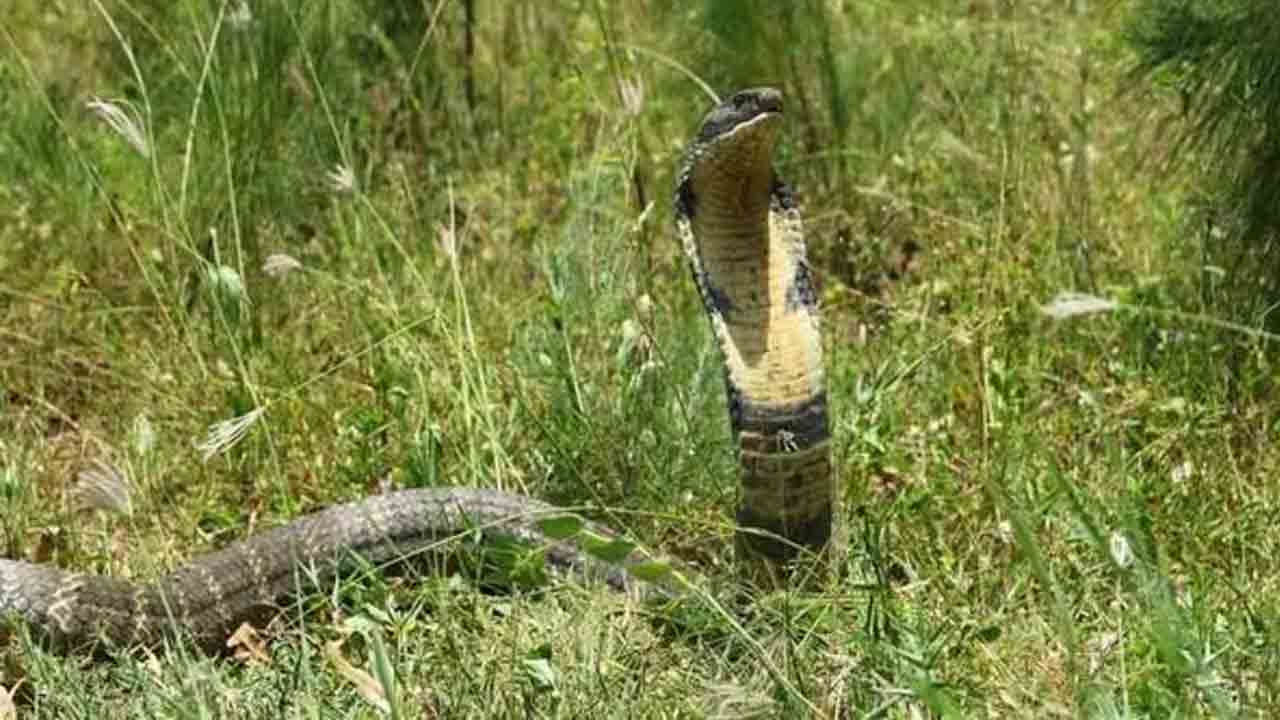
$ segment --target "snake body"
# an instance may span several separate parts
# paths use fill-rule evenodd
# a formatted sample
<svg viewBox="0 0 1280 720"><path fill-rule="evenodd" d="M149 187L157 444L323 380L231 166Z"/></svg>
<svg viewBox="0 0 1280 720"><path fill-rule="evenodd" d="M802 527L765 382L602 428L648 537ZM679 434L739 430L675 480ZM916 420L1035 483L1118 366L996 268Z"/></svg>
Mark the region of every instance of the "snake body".
<svg viewBox="0 0 1280 720"><path fill-rule="evenodd" d="M632 583L623 568L642 557L638 551L617 566L607 566L565 541L556 541L543 530L544 523L569 515L564 510L524 496L476 488L427 488L393 492L329 508L199 558L158 581L137 584L114 578L65 571L55 567L0 559L0 617L14 612L60 647L86 645L102 639L114 645L151 644L175 628L189 634L203 647L214 652L241 623L264 617L279 609L276 603L296 590L355 569L423 555L461 537L484 546L506 541L544 545L546 561L554 569L600 578L615 589L627 591ZM607 529L588 524L584 528L606 537Z"/></svg>
<svg viewBox="0 0 1280 720"><path fill-rule="evenodd" d="M776 570L804 551L821 552L830 542L835 501L817 309L805 257L799 212L789 189L774 175L771 156L781 119L781 94L761 87L740 92L708 112L680 168L675 200L676 225L723 356L730 422L738 446L742 489L737 550L757 578L777 578ZM473 488L430 488L395 492L335 506L196 559L158 580L135 582L0 558L0 617L16 616L60 647L91 645L101 641L120 646L153 643L175 629L188 634L206 649L218 650L235 627L276 610L281 599L356 568L412 556L462 536L482 545L507 541L540 545L551 568L602 580L617 591L634 587L628 571L645 559L640 550L607 564L544 530L546 519L570 513L523 495ZM608 537L609 530L586 523L585 530Z"/></svg>
<svg viewBox="0 0 1280 720"><path fill-rule="evenodd" d="M800 213L792 193L772 168L773 147L781 124L783 106L780 92L769 87L741 90L709 112L687 153L679 176L675 203L676 225L722 354L731 429L737 442L741 476L736 549L745 576L757 585L774 586L786 578L786 566L800 553L820 554L831 546L837 491L831 464L830 441L818 307L807 259Z"/></svg>

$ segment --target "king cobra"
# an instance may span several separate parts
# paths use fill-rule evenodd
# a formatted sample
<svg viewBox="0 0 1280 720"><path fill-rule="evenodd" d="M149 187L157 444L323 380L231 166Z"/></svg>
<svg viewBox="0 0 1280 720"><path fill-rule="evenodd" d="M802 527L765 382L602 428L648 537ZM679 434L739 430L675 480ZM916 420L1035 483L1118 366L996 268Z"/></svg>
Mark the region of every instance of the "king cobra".
<svg viewBox="0 0 1280 720"><path fill-rule="evenodd" d="M749 580L774 585L800 555L821 555L831 542L836 491L831 465L818 312L805 254L800 215L792 194L773 171L772 152L781 124L782 96L776 89L756 88L737 93L708 112L681 165L675 196L676 225L722 355L730 421L742 470L736 551ZM616 590L629 591L645 554L636 548L608 563L548 527L547 521L571 513L526 496L472 488L429 488L399 491L332 507L196 559L166 576L142 582L65 571L52 566L0 559L0 616L16 616L59 647L152 644L173 631L184 633L208 650L218 651L238 625L278 610L281 599L350 571L411 556L460 538L483 545L510 541L541 546L549 567L574 575L598 578ZM575 530L610 538L608 529L580 521Z"/></svg>

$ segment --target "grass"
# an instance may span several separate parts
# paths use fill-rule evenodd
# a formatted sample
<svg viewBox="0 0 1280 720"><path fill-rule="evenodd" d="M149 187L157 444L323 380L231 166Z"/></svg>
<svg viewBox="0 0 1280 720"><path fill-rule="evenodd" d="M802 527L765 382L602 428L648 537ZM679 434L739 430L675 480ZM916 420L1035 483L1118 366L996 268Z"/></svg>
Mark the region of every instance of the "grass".
<svg viewBox="0 0 1280 720"><path fill-rule="evenodd" d="M835 441L851 550L844 576L825 590L758 598L741 614L721 594L668 606L635 605L599 589L559 583L491 593L463 576L352 579L298 600L271 629L271 643L224 661L177 645L100 664L49 653L14 626L0 652L0 686L12 689L19 717L974 717L1266 717L1280 699L1277 587L1274 358L1268 337L1186 319L1227 317L1232 279L1204 267L1195 162L1169 175L1147 159L1163 148L1146 119L1175 111L1177 99L1123 83L1134 59L1119 35L1127 4L897 2L843 3L491 3L250 3L152 2L18 3L0 30L0 407L0 553L118 576L143 577L308 511L389 488L449 484L499 487L578 506L717 580L730 580L734 469L716 353L669 224L673 165L708 100L684 68L718 91L773 81L790 99L780 172L799 188L824 304ZM128 478L128 514L86 505L77 477L106 463ZM1061 290L1093 291L1134 311L1055 321L1039 309ZM261 412L238 443L203 457L210 426ZM110 100L139 131L132 145L84 104ZM273 254L298 262L284 275L262 270Z"/></svg>

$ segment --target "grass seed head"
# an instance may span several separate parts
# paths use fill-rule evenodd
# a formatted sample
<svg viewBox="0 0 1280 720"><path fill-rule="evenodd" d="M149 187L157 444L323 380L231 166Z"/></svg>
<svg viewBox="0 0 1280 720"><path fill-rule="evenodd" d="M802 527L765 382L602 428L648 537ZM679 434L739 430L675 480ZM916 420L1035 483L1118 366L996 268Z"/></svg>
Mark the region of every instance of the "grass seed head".
<svg viewBox="0 0 1280 720"><path fill-rule="evenodd" d="M150 158L151 150L140 114L133 106L126 102L104 100L96 97L86 103L86 107L97 116L119 135L144 158Z"/></svg>

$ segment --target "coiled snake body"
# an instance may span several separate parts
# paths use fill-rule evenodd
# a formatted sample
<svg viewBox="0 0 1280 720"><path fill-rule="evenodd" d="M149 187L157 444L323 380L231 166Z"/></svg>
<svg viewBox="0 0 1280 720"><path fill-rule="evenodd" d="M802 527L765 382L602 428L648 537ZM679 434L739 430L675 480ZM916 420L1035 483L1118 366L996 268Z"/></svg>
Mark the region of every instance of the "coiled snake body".
<svg viewBox="0 0 1280 720"><path fill-rule="evenodd" d="M800 215L790 192L773 172L772 149L781 123L782 95L769 87L741 91L708 112L680 168L675 200L676 225L723 356L730 422L738 446L742 485L737 552L751 580L773 583L798 552L821 552L831 540L835 487L830 461L827 410L816 302L806 263ZM568 513L526 496L473 488L432 488L394 492L330 508L196 559L161 579L139 583L0 558L0 617L15 615L60 646L81 646L103 641L120 646L153 642L176 627L215 650L240 623L259 617L296 589L301 577L323 580L352 567L354 557L375 564L414 554L456 537L544 544L549 565L578 574L595 574L620 591L633 586L626 570L645 560L639 550L607 567L568 541L548 536L545 518ZM587 523L586 530L608 537L608 530Z"/></svg>

